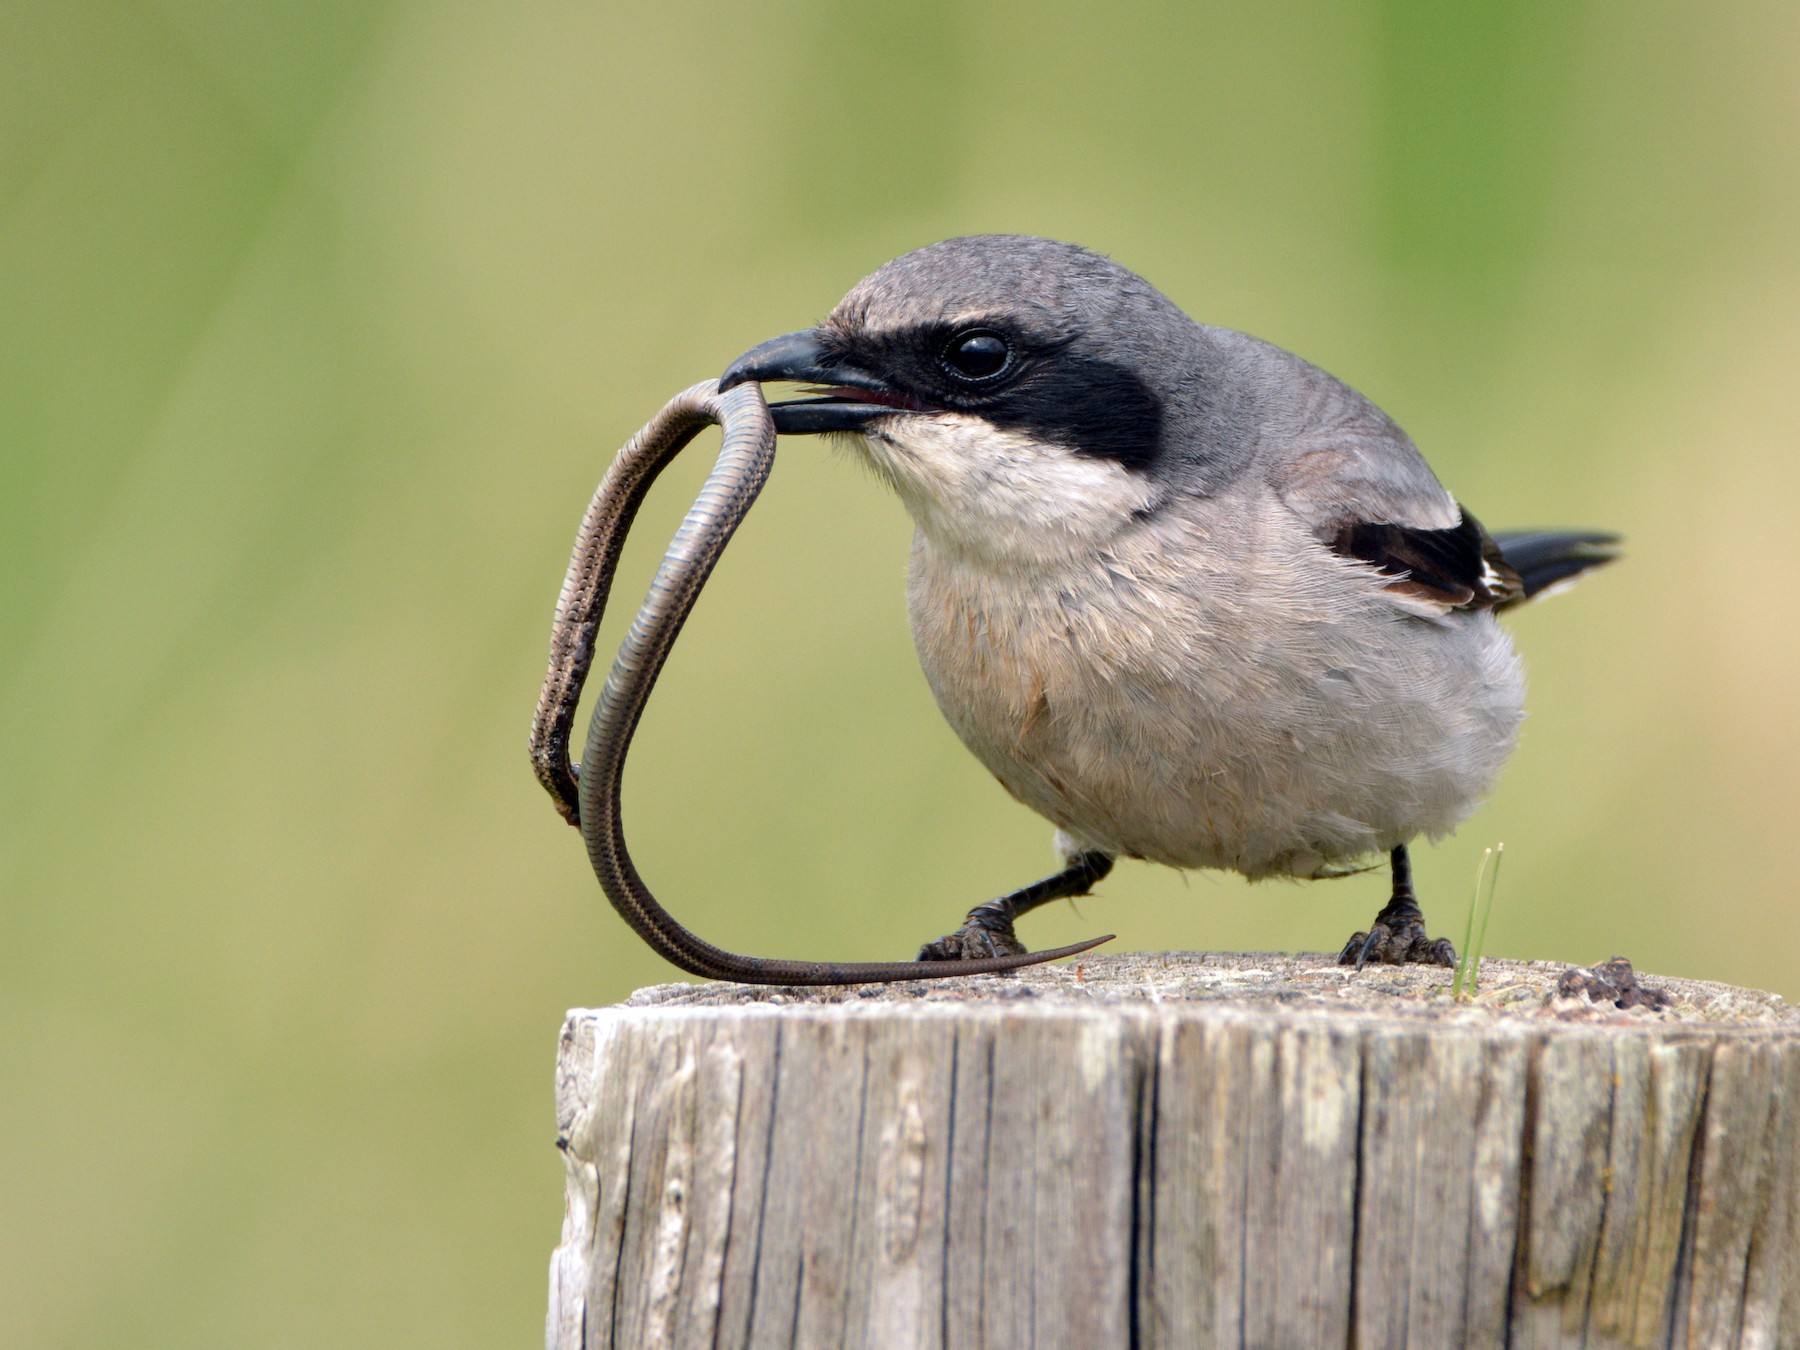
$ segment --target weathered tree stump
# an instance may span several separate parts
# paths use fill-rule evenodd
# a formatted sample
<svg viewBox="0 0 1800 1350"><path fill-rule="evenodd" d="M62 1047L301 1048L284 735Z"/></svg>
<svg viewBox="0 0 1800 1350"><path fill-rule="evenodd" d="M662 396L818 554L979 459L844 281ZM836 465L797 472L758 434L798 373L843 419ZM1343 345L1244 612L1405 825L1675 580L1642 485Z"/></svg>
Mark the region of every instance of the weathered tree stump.
<svg viewBox="0 0 1800 1350"><path fill-rule="evenodd" d="M1628 1011L1554 993L1563 966L1488 960L1477 999L1455 1004L1446 970L1380 968L1352 974L1320 956L1119 955L972 981L812 990L670 985L644 990L619 1007L572 1013L563 1033L557 1105L568 1174L564 1237L551 1262L551 1347L1162 1347L1800 1346L1800 1014L1769 994L1647 976L1676 1006Z"/></svg>

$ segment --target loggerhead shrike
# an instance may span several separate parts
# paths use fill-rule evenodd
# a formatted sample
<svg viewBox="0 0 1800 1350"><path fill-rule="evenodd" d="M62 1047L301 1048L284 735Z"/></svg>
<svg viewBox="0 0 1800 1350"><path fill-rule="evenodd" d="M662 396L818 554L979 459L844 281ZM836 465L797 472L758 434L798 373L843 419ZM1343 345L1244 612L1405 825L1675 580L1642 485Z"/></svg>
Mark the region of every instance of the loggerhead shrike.
<svg viewBox="0 0 1800 1350"><path fill-rule="evenodd" d="M804 381L816 397L772 405L779 432L842 433L901 498L915 522L908 602L917 651L936 701L955 731L1014 797L1055 823L1065 870L972 910L960 930L925 947L922 960L1021 952L1013 920L1049 900L1085 894L1121 856L1258 877L1331 877L1384 850L1391 857L1393 897L1339 959L1454 964L1450 943L1428 937L1411 882L1407 843L1453 830L1487 791L1515 742L1525 697L1521 665L1495 614L1614 557L1615 536L1596 532L1490 535L1440 484L1410 439L1368 399L1300 358L1239 332L1197 324L1135 273L1076 245L996 234L950 240L904 255L860 282L818 327L765 341L732 364L719 383Z"/></svg>

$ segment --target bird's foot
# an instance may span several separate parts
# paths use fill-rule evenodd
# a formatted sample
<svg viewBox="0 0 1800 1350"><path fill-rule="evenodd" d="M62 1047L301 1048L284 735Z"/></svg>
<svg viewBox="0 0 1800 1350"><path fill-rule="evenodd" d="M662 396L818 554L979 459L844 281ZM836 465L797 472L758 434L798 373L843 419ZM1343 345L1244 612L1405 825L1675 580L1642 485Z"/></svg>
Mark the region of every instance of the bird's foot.
<svg viewBox="0 0 1800 1350"><path fill-rule="evenodd" d="M989 957L1024 954L1027 949L1015 934L1010 908L995 901L978 906L969 912L963 925L955 932L923 946L917 959L921 961L948 961L985 959Z"/></svg>
<svg viewBox="0 0 1800 1350"><path fill-rule="evenodd" d="M1338 964L1360 968L1369 961L1385 964L1420 964L1455 967L1456 957L1453 945L1446 939L1430 939L1426 933L1421 914L1414 908L1411 913L1394 913L1384 908L1368 931L1354 933L1340 953Z"/></svg>

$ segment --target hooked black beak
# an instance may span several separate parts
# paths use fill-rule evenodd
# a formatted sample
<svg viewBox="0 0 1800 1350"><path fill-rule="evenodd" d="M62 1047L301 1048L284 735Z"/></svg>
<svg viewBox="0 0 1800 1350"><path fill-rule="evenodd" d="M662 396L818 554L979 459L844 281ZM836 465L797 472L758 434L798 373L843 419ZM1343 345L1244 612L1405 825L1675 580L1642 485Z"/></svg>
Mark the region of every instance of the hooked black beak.
<svg viewBox="0 0 1800 1350"><path fill-rule="evenodd" d="M814 385L817 397L771 403L770 407L777 433L794 435L863 431L872 420L901 411L926 411L928 406L899 392L879 377L853 365L832 350L814 329L773 338L746 352L729 366L718 382L720 392L749 381L765 382L788 381Z"/></svg>

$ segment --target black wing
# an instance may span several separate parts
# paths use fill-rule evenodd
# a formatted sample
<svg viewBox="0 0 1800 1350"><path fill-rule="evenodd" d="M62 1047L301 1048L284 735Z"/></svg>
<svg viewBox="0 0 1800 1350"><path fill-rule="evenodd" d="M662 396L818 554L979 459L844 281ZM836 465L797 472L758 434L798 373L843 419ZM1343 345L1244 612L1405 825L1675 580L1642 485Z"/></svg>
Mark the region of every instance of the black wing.
<svg viewBox="0 0 1800 1350"><path fill-rule="evenodd" d="M1426 529L1389 523L1351 522L1339 526L1329 542L1335 553L1372 565L1378 571L1394 577L1391 589L1458 609L1499 608L1525 598L1529 589L1476 518L1460 507L1460 521L1454 528Z"/></svg>

